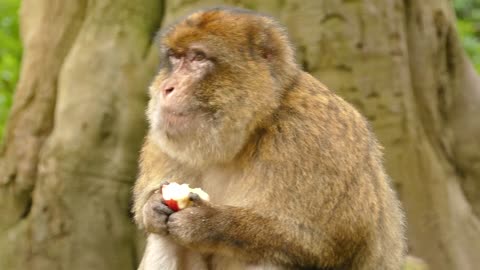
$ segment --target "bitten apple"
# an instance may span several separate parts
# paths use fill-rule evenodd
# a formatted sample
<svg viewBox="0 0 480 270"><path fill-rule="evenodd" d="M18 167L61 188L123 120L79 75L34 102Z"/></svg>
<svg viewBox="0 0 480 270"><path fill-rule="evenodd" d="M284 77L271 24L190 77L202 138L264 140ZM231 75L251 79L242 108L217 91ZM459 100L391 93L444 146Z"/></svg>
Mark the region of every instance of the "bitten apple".
<svg viewBox="0 0 480 270"><path fill-rule="evenodd" d="M190 188L188 184L179 184L174 182L162 186L161 190L164 201L167 206L174 211L178 211L185 208L189 206L191 202L189 198L189 193L191 192L199 195L200 199L208 201L210 196L200 188L193 188L195 189Z"/></svg>

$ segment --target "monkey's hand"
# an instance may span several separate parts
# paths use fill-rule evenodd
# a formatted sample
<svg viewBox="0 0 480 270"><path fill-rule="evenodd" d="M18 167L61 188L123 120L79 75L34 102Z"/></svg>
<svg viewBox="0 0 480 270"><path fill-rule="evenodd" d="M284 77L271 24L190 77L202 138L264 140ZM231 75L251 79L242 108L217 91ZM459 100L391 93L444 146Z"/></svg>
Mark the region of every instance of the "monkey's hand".
<svg viewBox="0 0 480 270"><path fill-rule="evenodd" d="M316 265L316 256L308 247L312 240L311 234L305 234L305 237L299 237L291 233L295 230L274 219L248 208L213 204L207 201L201 200L198 195L190 194L193 205L170 215L167 222L167 229L170 237L179 244L186 247L200 252L220 254L224 256L231 256L235 253L235 257L252 262L266 260L272 263L280 265L296 266L292 269ZM295 261L300 258L301 262Z"/></svg>
<svg viewBox="0 0 480 270"><path fill-rule="evenodd" d="M211 229L210 222L218 216L219 209L217 209L209 202L201 199L199 195L191 192L188 196L192 202L191 206L174 213L169 216L167 223L167 229L172 238L182 245L190 247L195 247L207 245L210 240L216 238L215 234L220 228Z"/></svg>
<svg viewBox="0 0 480 270"><path fill-rule="evenodd" d="M147 232L152 233L163 235L167 234L167 227L166 225L168 218L173 212L164 202L161 192L158 191L153 193L145 204L143 208L143 223L144 227Z"/></svg>

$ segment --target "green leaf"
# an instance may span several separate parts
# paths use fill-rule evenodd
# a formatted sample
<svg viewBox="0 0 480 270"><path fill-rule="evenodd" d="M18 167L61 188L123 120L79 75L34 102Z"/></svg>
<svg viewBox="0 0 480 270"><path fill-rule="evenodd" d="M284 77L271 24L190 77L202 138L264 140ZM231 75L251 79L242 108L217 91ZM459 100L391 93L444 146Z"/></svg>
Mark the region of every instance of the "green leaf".
<svg viewBox="0 0 480 270"><path fill-rule="evenodd" d="M1 0L0 7L0 90L0 138L2 138L3 130L12 102L12 96L18 80L22 49L19 37L18 11L20 2L19 0Z"/></svg>

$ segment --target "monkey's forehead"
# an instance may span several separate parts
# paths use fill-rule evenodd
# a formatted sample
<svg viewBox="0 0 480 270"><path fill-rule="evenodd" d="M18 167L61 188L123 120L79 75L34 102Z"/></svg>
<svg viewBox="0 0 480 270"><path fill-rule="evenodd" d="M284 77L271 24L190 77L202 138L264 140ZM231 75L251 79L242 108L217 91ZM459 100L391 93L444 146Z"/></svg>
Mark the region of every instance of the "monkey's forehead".
<svg viewBox="0 0 480 270"><path fill-rule="evenodd" d="M217 41L227 42L233 44L244 44L250 33L254 32L259 33L259 24L266 24L269 18L246 10L216 9L210 9L212 10L200 11L191 14L184 19L170 27L161 36L162 45L172 48L187 48L191 43L206 40L215 40L215 37L218 37Z"/></svg>

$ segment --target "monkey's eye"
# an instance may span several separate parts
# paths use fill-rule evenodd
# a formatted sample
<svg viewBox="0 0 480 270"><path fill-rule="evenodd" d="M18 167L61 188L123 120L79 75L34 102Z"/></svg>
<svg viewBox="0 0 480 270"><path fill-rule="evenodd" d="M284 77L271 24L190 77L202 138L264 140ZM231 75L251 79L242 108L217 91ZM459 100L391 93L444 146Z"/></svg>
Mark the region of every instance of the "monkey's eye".
<svg viewBox="0 0 480 270"><path fill-rule="evenodd" d="M171 60L179 60L177 59L181 58L180 54L175 53L173 50L169 49L167 52L167 57Z"/></svg>
<svg viewBox="0 0 480 270"><path fill-rule="evenodd" d="M205 53L201 52L196 52L192 60L195 61L202 61L206 59L206 57Z"/></svg>

